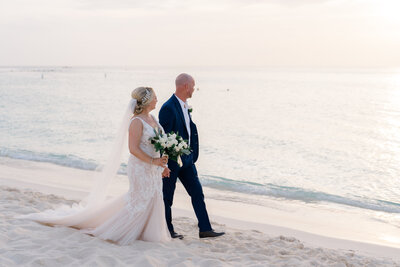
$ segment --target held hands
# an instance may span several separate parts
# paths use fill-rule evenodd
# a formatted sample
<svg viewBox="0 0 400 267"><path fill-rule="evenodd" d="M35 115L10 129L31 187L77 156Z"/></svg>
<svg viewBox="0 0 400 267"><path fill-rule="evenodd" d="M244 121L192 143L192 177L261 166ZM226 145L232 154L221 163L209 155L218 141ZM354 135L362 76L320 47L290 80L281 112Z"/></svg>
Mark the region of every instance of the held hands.
<svg viewBox="0 0 400 267"><path fill-rule="evenodd" d="M165 167L163 172L162 173L162 178L166 177L169 178L170 176L170 169L167 167Z"/></svg>

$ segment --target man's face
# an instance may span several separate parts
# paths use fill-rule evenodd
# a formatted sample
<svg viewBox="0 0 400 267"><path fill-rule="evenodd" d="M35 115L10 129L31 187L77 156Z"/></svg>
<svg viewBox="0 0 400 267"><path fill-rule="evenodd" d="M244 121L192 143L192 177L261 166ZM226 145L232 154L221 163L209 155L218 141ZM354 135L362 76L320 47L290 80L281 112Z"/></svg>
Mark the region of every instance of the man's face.
<svg viewBox="0 0 400 267"><path fill-rule="evenodd" d="M187 90L188 98L191 98L194 91L195 82L193 78L187 85Z"/></svg>

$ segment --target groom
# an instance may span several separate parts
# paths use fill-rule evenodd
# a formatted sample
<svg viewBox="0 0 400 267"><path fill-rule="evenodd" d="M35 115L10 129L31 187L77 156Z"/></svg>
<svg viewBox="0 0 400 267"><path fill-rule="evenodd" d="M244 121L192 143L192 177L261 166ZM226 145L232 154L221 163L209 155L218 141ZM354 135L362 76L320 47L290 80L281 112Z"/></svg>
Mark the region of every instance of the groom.
<svg viewBox="0 0 400 267"><path fill-rule="evenodd" d="M179 178L191 198L192 205L198 220L199 234L199 238L222 236L224 232L215 232L211 226L206 208L202 187L199 180L195 164L198 158L199 150L198 134L197 129L191 118L189 108L186 99L191 98L194 91L195 81L190 75L183 73L178 75L175 81L176 91L168 101L163 104L159 113L159 121L166 133L173 131L188 141L193 153L186 155L182 155L182 168L175 161L169 160L167 165L171 171L169 179L163 179L163 194L167 224L172 238L176 238L183 239L182 235L176 233L172 224L172 218L171 207L173 203L173 199L177 178Z"/></svg>

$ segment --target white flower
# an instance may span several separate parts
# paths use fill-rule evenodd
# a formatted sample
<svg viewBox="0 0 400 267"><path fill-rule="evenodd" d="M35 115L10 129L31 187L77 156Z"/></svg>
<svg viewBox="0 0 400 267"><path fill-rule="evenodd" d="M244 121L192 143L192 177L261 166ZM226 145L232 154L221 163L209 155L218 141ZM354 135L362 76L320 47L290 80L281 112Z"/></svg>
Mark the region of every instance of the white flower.
<svg viewBox="0 0 400 267"><path fill-rule="evenodd" d="M175 148L176 153L177 151L178 153L180 149L177 145Z"/></svg>
<svg viewBox="0 0 400 267"><path fill-rule="evenodd" d="M179 145L183 148L187 148L187 143L183 140L182 140Z"/></svg>
<svg viewBox="0 0 400 267"><path fill-rule="evenodd" d="M172 143L174 139L173 139L170 137L168 137L167 140L168 143Z"/></svg>
<svg viewBox="0 0 400 267"><path fill-rule="evenodd" d="M166 137L167 136L161 136L159 140L162 146L163 145L164 146L167 142L168 141Z"/></svg>
<svg viewBox="0 0 400 267"><path fill-rule="evenodd" d="M173 142L170 140L169 139L166 143L166 147L169 148L173 145Z"/></svg>

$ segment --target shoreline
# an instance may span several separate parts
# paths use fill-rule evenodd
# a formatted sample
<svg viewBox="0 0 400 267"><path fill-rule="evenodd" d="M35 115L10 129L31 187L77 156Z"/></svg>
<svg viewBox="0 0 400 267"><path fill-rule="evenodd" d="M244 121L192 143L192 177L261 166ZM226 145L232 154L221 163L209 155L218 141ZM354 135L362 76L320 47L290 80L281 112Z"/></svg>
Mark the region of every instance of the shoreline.
<svg viewBox="0 0 400 267"><path fill-rule="evenodd" d="M340 251L350 251L366 256L391 258L400 261L400 244L385 242L374 237L367 238L360 240L363 232L353 234L343 239L357 225L345 229L346 223L349 227L350 222L323 225L338 214L331 214L332 218L328 218L329 212L324 210L311 216L315 211L298 203L294 203L277 208L273 206L280 201L272 200L264 206L228 200L238 196L234 193L229 193L208 188L204 188L206 202L211 221L217 225L216 230L220 227L226 227L246 231L255 231L272 236L288 236L299 240L309 247L332 249ZM0 163L0 186L39 192L43 194L51 194L74 200L78 200L87 194L90 184L92 171L87 171L64 167L47 163L1 158ZM191 207L190 199L179 182L174 200L173 215L181 221L183 217L195 221L194 213ZM120 182L124 179L116 179L111 190L111 195L119 195L128 183ZM311 223L320 216L328 216L319 222ZM345 221L351 218L351 214L343 214ZM332 227L337 228L335 233L330 233ZM314 227L314 231L305 231ZM367 227L375 226L372 224Z"/></svg>

